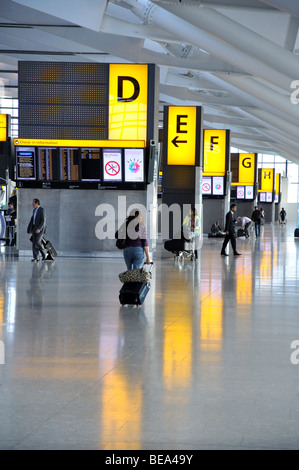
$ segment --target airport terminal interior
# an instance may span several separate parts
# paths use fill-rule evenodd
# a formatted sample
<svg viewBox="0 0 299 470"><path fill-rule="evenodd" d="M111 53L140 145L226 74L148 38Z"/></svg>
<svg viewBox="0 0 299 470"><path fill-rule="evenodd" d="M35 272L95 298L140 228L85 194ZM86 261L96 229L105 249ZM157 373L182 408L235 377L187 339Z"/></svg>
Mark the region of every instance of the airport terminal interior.
<svg viewBox="0 0 299 470"><path fill-rule="evenodd" d="M299 4L293 0L63 0L0 0L0 450L198 451L203 450L297 450L299 446L299 323L298 319L299 257ZM115 246L115 231L137 204L144 209L152 267L148 293L141 305L121 302L119 274L127 270L122 251ZM212 223L219 222L223 232L232 202L237 205L234 216L251 218L255 205L264 213L258 237L254 221L243 234L241 220L235 227L237 257L230 240L223 255L223 237L210 236ZM35 197L39 199L47 217L46 239L53 245L45 260L33 260L32 239L38 232L27 230ZM169 251L164 242L173 241L185 220L184 206L197 209L194 224L186 220L200 244L195 258L194 245ZM166 223L161 207L174 209ZM7 210L11 200L17 210L12 219ZM171 228L166 235L164 222Z"/></svg>
<svg viewBox="0 0 299 470"><path fill-rule="evenodd" d="M143 305L138 307L120 306L118 296L121 285L117 274L126 269L122 257L87 259L57 257L54 262L31 263L29 257L17 257L1 252L1 336L5 344L5 365L0 366L1 404L0 449L143 450L260 449L297 449L299 440L298 421L299 342L298 329L298 260L299 240L294 240L292 226L265 225L260 238L238 239L237 244L241 256L220 257L221 240L205 238L197 261L178 262L160 245L153 256L154 264L150 291Z"/></svg>

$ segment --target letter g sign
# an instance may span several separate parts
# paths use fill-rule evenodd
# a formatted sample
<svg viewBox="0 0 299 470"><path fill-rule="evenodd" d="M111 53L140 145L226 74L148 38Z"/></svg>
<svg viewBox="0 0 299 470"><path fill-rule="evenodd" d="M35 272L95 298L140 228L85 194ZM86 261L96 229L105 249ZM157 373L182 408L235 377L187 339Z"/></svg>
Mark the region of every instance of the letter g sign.
<svg viewBox="0 0 299 470"><path fill-rule="evenodd" d="M243 159L242 162L243 167L247 168L251 168L251 162L250 158L247 157Z"/></svg>

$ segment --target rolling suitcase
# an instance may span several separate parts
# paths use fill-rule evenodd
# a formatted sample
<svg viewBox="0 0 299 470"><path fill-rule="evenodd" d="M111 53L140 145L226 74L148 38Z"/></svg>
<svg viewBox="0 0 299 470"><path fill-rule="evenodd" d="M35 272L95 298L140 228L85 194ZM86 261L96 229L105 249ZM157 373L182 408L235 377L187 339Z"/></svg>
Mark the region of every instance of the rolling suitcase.
<svg viewBox="0 0 299 470"><path fill-rule="evenodd" d="M294 236L295 238L299 237L299 228L296 228L294 232Z"/></svg>
<svg viewBox="0 0 299 470"><path fill-rule="evenodd" d="M129 283L124 283L120 291L119 296L119 300L122 305L130 304L131 305L142 305L150 288L150 282L127 282Z"/></svg>
<svg viewBox="0 0 299 470"><path fill-rule="evenodd" d="M148 279L147 281L143 282L124 282L124 283L119 293L119 300L122 305L142 305L150 289L150 283ZM148 273L150 273L153 267L153 263L151 263ZM146 263L145 262L141 271L143 271L144 267ZM131 271L126 271L129 272Z"/></svg>
<svg viewBox="0 0 299 470"><path fill-rule="evenodd" d="M57 253L51 242L43 237L42 239L42 243L44 248L47 252L46 256L46 260L53 260L57 257Z"/></svg>

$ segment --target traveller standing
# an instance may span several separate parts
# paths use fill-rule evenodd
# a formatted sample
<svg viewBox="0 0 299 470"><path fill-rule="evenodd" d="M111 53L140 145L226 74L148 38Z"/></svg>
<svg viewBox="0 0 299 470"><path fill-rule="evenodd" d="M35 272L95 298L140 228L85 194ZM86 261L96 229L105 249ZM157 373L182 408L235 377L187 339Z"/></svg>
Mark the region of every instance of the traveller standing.
<svg viewBox="0 0 299 470"><path fill-rule="evenodd" d="M256 205L252 214L251 219L254 223L255 225L255 232L256 238L260 237L261 226L261 222L262 216L261 212L258 208Z"/></svg>
<svg viewBox="0 0 299 470"><path fill-rule="evenodd" d="M190 214L186 216L183 222L183 230L186 230L187 239L190 232L194 238L194 253L195 259L198 259L198 248L199 244L200 228L200 221L196 208L191 208L190 213Z"/></svg>

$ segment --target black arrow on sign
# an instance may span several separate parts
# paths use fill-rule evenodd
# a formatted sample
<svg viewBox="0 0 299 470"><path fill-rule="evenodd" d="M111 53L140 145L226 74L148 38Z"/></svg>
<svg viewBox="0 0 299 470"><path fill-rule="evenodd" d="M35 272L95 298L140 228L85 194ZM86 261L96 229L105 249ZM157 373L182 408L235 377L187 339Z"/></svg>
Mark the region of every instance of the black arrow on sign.
<svg viewBox="0 0 299 470"><path fill-rule="evenodd" d="M178 136L176 136L172 141L173 144L177 147L179 146L176 144L181 143L187 143L187 141L185 140L178 140Z"/></svg>

